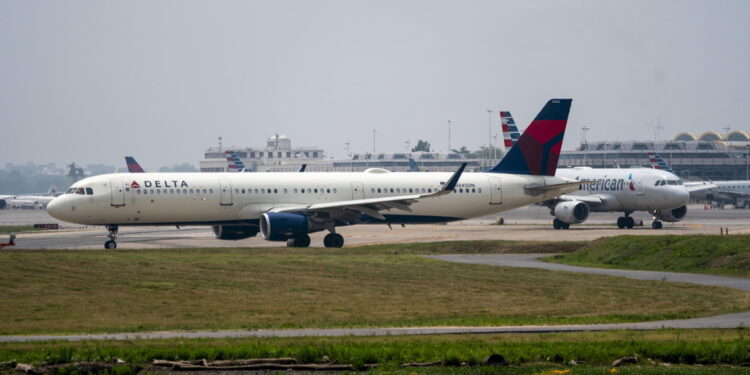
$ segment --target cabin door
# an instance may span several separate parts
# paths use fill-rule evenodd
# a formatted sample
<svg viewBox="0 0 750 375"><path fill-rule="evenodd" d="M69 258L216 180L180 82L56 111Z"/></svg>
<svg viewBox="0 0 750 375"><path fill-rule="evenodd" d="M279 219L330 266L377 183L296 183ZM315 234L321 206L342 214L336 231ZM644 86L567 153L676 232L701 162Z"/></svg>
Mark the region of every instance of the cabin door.
<svg viewBox="0 0 750 375"><path fill-rule="evenodd" d="M220 205L225 206L229 206L233 204L232 188L229 180L225 178L221 178L223 179L219 179L220 187Z"/></svg>
<svg viewBox="0 0 750 375"><path fill-rule="evenodd" d="M125 205L124 188L123 180L119 179L110 179L111 197L111 206L119 207Z"/></svg>
<svg viewBox="0 0 750 375"><path fill-rule="evenodd" d="M489 177L490 185L490 204L497 205L502 204L502 187L500 178L493 177Z"/></svg>

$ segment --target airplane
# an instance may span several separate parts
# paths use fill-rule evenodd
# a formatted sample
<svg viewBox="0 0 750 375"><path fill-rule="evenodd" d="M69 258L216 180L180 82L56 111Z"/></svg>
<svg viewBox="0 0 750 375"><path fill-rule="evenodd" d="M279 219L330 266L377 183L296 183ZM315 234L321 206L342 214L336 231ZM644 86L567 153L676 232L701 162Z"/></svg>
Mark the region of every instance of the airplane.
<svg viewBox="0 0 750 375"><path fill-rule="evenodd" d="M59 195L56 191L56 185L51 185L47 193L29 194L15 196L1 200L5 202L7 207L13 209L39 209L47 207L48 203L52 201L55 197Z"/></svg>
<svg viewBox="0 0 750 375"><path fill-rule="evenodd" d="M420 172L420 170L415 160L411 157L409 157L408 161L409 165L409 169L408 172Z"/></svg>
<svg viewBox="0 0 750 375"><path fill-rule="evenodd" d="M690 198L694 200L704 200L726 202L733 204L735 208L750 208L750 180L732 180L730 181L695 181L685 182L685 185L690 191ZM672 171L670 167L662 157L658 154L650 152L649 157L653 168L662 169ZM697 188L690 190L693 186L702 187L699 189Z"/></svg>
<svg viewBox="0 0 750 375"><path fill-rule="evenodd" d="M361 172L293 173L157 173L108 174L90 177L77 182L48 206L48 214L63 221L92 225L104 225L109 233L105 248L116 248L116 236L120 225L211 225L216 239L237 240L255 236L259 233L267 241L286 241L288 247L309 247L311 233L328 230L323 242L325 247L342 247L345 239L337 232L335 227L360 224L405 224L442 223L487 215L551 199L565 193L576 191L583 182L554 176L572 99L553 99L548 101L516 145L500 163L487 172L463 174L465 163L454 173L392 172L376 167Z"/></svg>
<svg viewBox="0 0 750 375"><path fill-rule="evenodd" d="M131 156L126 156L125 158L128 170L131 173L145 173L144 169L140 166L138 162Z"/></svg>
<svg viewBox="0 0 750 375"><path fill-rule="evenodd" d="M686 187L680 178L674 174L663 169L633 168L605 168L575 167L573 168L560 168L555 175L562 178L593 181L593 183L581 186L579 191L553 198L539 203L550 208L550 214L555 217L553 224L553 229L569 229L571 224L578 224L586 221L590 212L623 212L624 216L617 217L617 226L621 229L625 228L632 229L635 225L635 220L629 215L637 211L646 211L655 217L651 225L653 229L661 229L663 225L662 221L671 222L678 222L686 216L690 190L698 190L707 188L702 186ZM518 138L518 130L511 129L515 124L510 113L503 110L500 115L505 144L513 146Z"/></svg>

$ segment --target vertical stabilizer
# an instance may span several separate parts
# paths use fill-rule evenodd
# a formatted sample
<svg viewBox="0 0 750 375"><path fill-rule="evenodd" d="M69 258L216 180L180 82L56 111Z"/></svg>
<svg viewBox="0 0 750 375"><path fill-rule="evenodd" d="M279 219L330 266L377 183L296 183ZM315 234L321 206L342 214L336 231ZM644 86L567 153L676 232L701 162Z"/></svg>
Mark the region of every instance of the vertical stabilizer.
<svg viewBox="0 0 750 375"><path fill-rule="evenodd" d="M551 99L543 108L498 165L487 172L492 173L503 173L553 176L555 175L571 105L573 99Z"/></svg>

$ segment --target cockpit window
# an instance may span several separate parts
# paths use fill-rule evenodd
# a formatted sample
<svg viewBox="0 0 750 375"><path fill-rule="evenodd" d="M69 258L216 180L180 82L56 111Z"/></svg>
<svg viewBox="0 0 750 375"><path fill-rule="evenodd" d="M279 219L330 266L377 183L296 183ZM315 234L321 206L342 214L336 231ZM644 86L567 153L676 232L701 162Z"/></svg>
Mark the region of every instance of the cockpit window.
<svg viewBox="0 0 750 375"><path fill-rule="evenodd" d="M85 193L84 188L80 187L82 188L77 188L76 190L76 194L84 195Z"/></svg>
<svg viewBox="0 0 750 375"><path fill-rule="evenodd" d="M87 195L93 195L93 189L89 187L86 187L85 190Z"/></svg>
<svg viewBox="0 0 750 375"><path fill-rule="evenodd" d="M65 193L66 194L71 194L75 193L76 190L77 189L72 187L68 189Z"/></svg>
<svg viewBox="0 0 750 375"><path fill-rule="evenodd" d="M667 180L667 183L670 185L678 185L677 181L675 180Z"/></svg>

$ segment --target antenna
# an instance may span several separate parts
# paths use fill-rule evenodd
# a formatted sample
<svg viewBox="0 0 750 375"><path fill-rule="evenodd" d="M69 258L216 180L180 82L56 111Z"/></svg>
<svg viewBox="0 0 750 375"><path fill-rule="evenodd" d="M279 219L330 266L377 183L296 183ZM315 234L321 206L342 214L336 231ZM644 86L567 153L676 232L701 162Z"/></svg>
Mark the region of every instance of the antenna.
<svg viewBox="0 0 750 375"><path fill-rule="evenodd" d="M451 150L451 130L452 120L449 119L448 122L448 151L450 154Z"/></svg>
<svg viewBox="0 0 750 375"><path fill-rule="evenodd" d="M371 152L375 153L376 151L376 132L380 130L377 129L372 129L372 137L373 151Z"/></svg>
<svg viewBox="0 0 750 375"><path fill-rule="evenodd" d="M661 125L660 118L661 117L657 117L657 121L656 125L652 126L655 128L654 137L654 148L655 150L655 145L660 135L660 131L664 130L666 128L665 127Z"/></svg>

